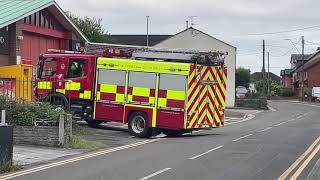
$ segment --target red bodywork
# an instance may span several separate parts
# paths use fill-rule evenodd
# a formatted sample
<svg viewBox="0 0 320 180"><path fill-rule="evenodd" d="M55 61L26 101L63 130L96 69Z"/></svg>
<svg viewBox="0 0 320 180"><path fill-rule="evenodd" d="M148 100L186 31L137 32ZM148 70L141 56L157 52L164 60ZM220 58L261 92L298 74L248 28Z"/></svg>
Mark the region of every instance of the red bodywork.
<svg viewBox="0 0 320 180"><path fill-rule="evenodd" d="M37 94L38 96L45 97L49 95L55 89L65 89L65 83L68 82L75 82L73 83L80 82L81 86L79 91L66 91L65 95L67 99L72 99L76 100L79 99L79 95L85 90L91 90L91 97L90 101L94 99L94 91L95 73L97 57L95 55L75 54L45 54L42 59L50 58L54 58L56 61L56 71L55 75L48 77L41 78L40 81L48 81L52 82L52 90L42 90L38 89ZM85 61L84 69L85 73L83 77L75 78L68 78L67 76L68 74L69 64L71 60L77 60L77 59Z"/></svg>

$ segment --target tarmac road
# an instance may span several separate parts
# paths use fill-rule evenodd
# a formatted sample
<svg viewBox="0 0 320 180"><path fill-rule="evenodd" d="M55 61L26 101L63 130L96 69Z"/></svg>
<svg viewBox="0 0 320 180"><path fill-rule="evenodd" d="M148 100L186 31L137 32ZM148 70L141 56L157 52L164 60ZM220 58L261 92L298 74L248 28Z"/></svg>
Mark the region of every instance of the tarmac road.
<svg viewBox="0 0 320 180"><path fill-rule="evenodd" d="M273 101L270 105L276 110L256 114L255 119L228 125L223 128L199 132L179 138L159 138L148 140L140 140L134 144L109 149L37 167L0 177L0 179L35 180L54 180L58 179L75 180L161 180L228 180L234 179L239 180L278 179L319 179L320 163L320 107L293 103Z"/></svg>

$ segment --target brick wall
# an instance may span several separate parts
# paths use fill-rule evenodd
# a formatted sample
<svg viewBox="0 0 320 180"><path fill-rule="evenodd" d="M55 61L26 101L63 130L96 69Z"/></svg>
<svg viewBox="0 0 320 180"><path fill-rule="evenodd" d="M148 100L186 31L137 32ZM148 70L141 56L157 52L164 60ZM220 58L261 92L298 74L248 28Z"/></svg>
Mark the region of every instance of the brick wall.
<svg viewBox="0 0 320 180"><path fill-rule="evenodd" d="M292 88L292 77L288 76L283 76L282 79L282 83L283 87L288 88Z"/></svg>
<svg viewBox="0 0 320 180"><path fill-rule="evenodd" d="M9 56L8 65L14 65L16 64L17 56L21 56L21 44L23 40L22 41L17 39L18 36L22 36L22 34L21 25L23 21L21 20L19 21L17 21L17 22L10 25L9 26Z"/></svg>
<svg viewBox="0 0 320 180"><path fill-rule="evenodd" d="M62 146L66 143L70 142L70 141L72 137L72 115L68 115L65 117L62 115L59 122L59 126L35 126L37 127L18 126L14 127L14 134L13 136L14 140L14 144L32 145L45 146L54 147L58 147Z"/></svg>
<svg viewBox="0 0 320 180"><path fill-rule="evenodd" d="M44 146L55 147L59 146L59 127L32 127L18 126L14 128L14 144L34 145Z"/></svg>
<svg viewBox="0 0 320 180"><path fill-rule="evenodd" d="M319 87L320 87L320 62L318 62L318 63L314 65L308 69L307 70L307 75L308 79L307 86L308 88Z"/></svg>

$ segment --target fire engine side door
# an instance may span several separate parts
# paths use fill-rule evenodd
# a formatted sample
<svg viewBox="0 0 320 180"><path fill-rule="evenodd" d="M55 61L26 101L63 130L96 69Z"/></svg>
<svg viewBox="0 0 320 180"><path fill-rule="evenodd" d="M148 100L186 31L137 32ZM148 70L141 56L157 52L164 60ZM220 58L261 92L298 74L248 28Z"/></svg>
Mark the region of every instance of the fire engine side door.
<svg viewBox="0 0 320 180"><path fill-rule="evenodd" d="M68 98L75 99L82 99L87 100L92 99L93 81L92 73L90 70L90 66L92 66L91 62L90 61L90 56L81 56L77 57L69 57L65 68L67 68L66 74L64 75L65 87L64 86L65 93Z"/></svg>
<svg viewBox="0 0 320 180"><path fill-rule="evenodd" d="M97 74L95 106L95 119L97 120L108 121L123 122L123 117L125 100L125 96L126 76L127 72L126 71L106 69L98 69Z"/></svg>

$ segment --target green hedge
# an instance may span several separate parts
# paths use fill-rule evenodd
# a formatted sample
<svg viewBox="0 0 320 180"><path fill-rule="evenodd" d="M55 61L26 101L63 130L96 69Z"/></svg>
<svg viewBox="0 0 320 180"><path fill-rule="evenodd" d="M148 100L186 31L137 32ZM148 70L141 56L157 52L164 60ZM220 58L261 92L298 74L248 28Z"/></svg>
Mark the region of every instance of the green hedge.
<svg viewBox="0 0 320 180"><path fill-rule="evenodd" d="M236 107L250 108L253 109L262 109L267 110L268 108L267 99L265 98L260 98L258 99L237 99L236 102Z"/></svg>
<svg viewBox="0 0 320 180"><path fill-rule="evenodd" d="M22 126L32 126L34 125L34 121L44 120L53 122L49 124L58 125L59 119L60 114L65 112L55 110L57 109L53 106L47 103L32 103L24 101L16 101L9 99L4 96L0 96L0 110L6 110L6 118L7 122L11 125Z"/></svg>
<svg viewBox="0 0 320 180"><path fill-rule="evenodd" d="M285 88L281 89L281 96L284 97L293 97L294 95L294 91L290 88Z"/></svg>

